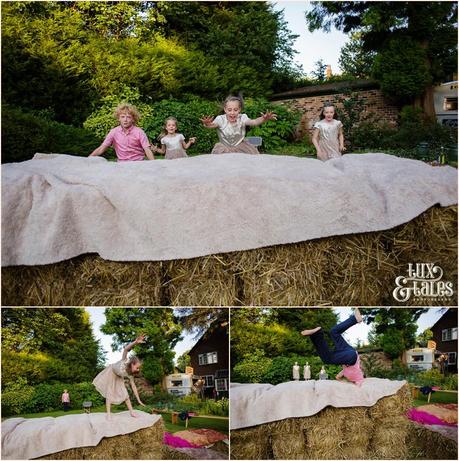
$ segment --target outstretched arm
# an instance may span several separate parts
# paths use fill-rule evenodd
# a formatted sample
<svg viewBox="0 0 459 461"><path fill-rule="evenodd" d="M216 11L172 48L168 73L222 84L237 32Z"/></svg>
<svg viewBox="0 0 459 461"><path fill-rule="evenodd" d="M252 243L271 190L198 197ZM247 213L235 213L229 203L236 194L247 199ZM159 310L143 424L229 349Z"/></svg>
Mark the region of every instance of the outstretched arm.
<svg viewBox="0 0 459 461"><path fill-rule="evenodd" d="M208 128L218 128L218 125L213 122L213 118L208 116L205 116L200 119L200 120L205 127Z"/></svg>
<svg viewBox="0 0 459 461"><path fill-rule="evenodd" d="M133 378L132 377L129 381L133 392L137 400L140 405L145 406L145 404L141 401L139 396L138 391Z"/></svg>
<svg viewBox="0 0 459 461"><path fill-rule="evenodd" d="M336 376L336 379L339 380L341 380L343 376L343 371L339 372Z"/></svg>
<svg viewBox="0 0 459 461"><path fill-rule="evenodd" d="M145 342L145 334L143 334L138 337L133 342L129 344L123 349L123 353L122 358L123 360L126 359L128 352L136 345Z"/></svg>
<svg viewBox="0 0 459 461"><path fill-rule="evenodd" d="M250 119L245 122L246 127L247 126L258 126L265 122L269 120L277 120L277 115L271 111L267 112L263 114L262 112L261 116L256 119L250 120Z"/></svg>

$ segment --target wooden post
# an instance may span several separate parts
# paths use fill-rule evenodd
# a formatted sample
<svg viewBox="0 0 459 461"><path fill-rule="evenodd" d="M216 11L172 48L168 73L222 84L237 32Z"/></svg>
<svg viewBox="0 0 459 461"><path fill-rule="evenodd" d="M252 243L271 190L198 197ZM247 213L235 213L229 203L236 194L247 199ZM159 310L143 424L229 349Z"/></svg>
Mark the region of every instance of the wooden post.
<svg viewBox="0 0 459 461"><path fill-rule="evenodd" d="M428 403L430 403L431 395L431 393L429 393L428 396Z"/></svg>

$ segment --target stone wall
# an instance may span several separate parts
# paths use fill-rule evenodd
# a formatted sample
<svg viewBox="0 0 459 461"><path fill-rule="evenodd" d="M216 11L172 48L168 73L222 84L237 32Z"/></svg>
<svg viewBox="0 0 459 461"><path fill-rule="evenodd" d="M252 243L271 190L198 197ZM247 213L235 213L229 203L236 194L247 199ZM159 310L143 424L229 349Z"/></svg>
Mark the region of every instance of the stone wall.
<svg viewBox="0 0 459 461"><path fill-rule="evenodd" d="M325 102L334 102L342 98L348 98L350 95L343 92L335 92L341 85L336 83L334 92L331 84L300 89L286 93L272 96L272 103L286 105L304 113L297 129L297 137L302 138L307 134L311 134L312 128L315 122L319 120L320 113ZM388 101L379 89L370 87L363 89L356 88L351 91L363 100L365 109L362 115L365 117L371 113L375 115L378 121L384 121L390 124L397 124L399 108ZM325 95L324 92L328 86L328 91ZM340 105L338 102L337 106L339 109Z"/></svg>

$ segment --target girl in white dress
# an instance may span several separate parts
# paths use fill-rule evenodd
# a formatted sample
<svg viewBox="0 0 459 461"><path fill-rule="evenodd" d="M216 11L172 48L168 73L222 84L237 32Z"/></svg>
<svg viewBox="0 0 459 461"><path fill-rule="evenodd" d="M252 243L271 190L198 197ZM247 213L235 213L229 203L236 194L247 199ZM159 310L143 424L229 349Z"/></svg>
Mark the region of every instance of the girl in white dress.
<svg viewBox="0 0 459 461"><path fill-rule="evenodd" d="M183 135L177 132L177 120L173 117L169 117L165 122L163 129L159 137L162 146L161 149L156 147L154 148L156 152L165 155L165 159L173 159L187 157L186 149L188 149L191 144L195 143L196 139L195 137L191 137L187 144Z"/></svg>
<svg viewBox="0 0 459 461"><path fill-rule="evenodd" d="M341 121L337 120L335 109L333 105L328 103L324 105L320 115L320 121L315 123L313 127L312 142L316 148L317 154L317 158L323 161L330 160L328 159L341 157L343 152L345 151L344 142L343 125Z"/></svg>
<svg viewBox="0 0 459 461"><path fill-rule="evenodd" d="M224 103L224 115L220 115L212 119L212 117L206 116L200 119L204 126L208 128L217 128L218 137L220 142L215 145L211 153L213 154L232 153L236 153L259 154L258 149L256 147L245 140L246 126L257 126L269 120L277 120L277 115L272 112L267 112L256 119L251 119L245 114L241 114L243 107L243 102L242 97L236 96L228 96Z"/></svg>
<svg viewBox="0 0 459 461"><path fill-rule="evenodd" d="M145 335L140 335L136 340L125 347L123 351L122 360L110 365L97 375L93 381L93 384L101 395L106 398L107 419L111 420L111 404L120 404L125 401L132 417L138 417L134 412L124 381L125 377L129 379L132 390L139 404L145 406L140 399L134 380L134 375L139 373L142 364L139 358L135 356L128 357L128 352L137 344L143 343L145 339Z"/></svg>

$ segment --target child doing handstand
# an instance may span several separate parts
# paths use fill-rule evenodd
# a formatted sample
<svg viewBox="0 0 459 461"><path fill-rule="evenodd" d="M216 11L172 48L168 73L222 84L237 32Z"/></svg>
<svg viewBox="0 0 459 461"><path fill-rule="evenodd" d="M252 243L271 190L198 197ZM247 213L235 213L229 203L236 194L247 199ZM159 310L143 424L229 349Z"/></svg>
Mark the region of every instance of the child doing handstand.
<svg viewBox="0 0 459 461"><path fill-rule="evenodd" d="M342 365L343 369L336 377L339 381L343 377L359 386L363 383L364 379L363 373L360 367L360 360L357 351L344 340L342 333L355 324L362 322L362 317L358 309L356 308L353 315L346 320L338 324L331 328L330 333L331 338L335 346L335 350L330 350L324 336L323 330L320 326L310 330L304 330L300 334L310 337L322 361L326 364Z"/></svg>
<svg viewBox="0 0 459 461"><path fill-rule="evenodd" d="M246 126L257 126L269 120L277 120L277 115L272 112L267 112L256 119L251 119L245 114L241 114L243 107L243 101L241 96L228 96L224 103L224 115L220 115L214 118L206 116L200 119L203 125L208 128L217 128L218 137L220 142L215 145L211 153L213 154L234 153L259 154L258 149L247 141L245 140Z"/></svg>
<svg viewBox="0 0 459 461"><path fill-rule="evenodd" d="M124 381L125 378L129 378L130 384L133 392L139 404L145 406L140 399L134 380L134 375L139 373L142 363L135 355L128 358L128 352L136 345L145 342L145 335L141 335L133 342L129 344L124 348L121 360L107 367L94 378L93 384L101 395L106 398L107 419L111 420L111 404L120 404L125 401L132 417L138 417L134 412Z"/></svg>

